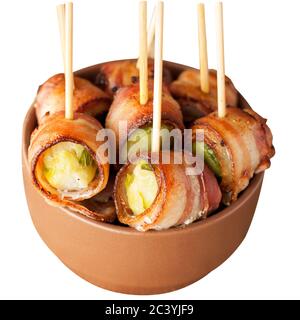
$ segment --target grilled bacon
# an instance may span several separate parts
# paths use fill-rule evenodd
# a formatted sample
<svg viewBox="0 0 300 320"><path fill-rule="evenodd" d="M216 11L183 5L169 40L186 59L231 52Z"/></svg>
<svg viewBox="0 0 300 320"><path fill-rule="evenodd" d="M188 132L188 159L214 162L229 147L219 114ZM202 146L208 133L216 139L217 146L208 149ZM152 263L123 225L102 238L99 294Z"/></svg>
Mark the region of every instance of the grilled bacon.
<svg viewBox="0 0 300 320"><path fill-rule="evenodd" d="M104 190L103 190L92 198L81 201L69 201L66 207L67 209L77 213L81 214L94 220L104 222L111 223L115 221L117 217L116 214L116 210L115 205L113 199L113 194L114 180L110 177L107 185Z"/></svg>
<svg viewBox="0 0 300 320"><path fill-rule="evenodd" d="M85 114L75 113L74 120L69 120L65 119L63 111L54 115L49 117L47 121L41 124L32 134L30 146L28 152L28 158L31 169L31 174L33 183L36 188L46 200L56 206L65 207L72 209L92 218L96 220L105 221L111 221L113 218L113 210L94 212L88 208L88 203L92 205L93 198L100 193L106 187L109 176L109 164L106 159L100 159L97 153L97 149L101 146L102 142L98 142L96 138L98 131L102 129L101 124L94 118ZM45 176L43 159L47 150L52 147L57 145L62 142L69 142L77 144L85 148L92 158L97 168L93 180L89 183L87 188L75 190L59 190L51 185ZM92 199L88 202L83 202Z"/></svg>
<svg viewBox="0 0 300 320"><path fill-rule="evenodd" d="M170 164L163 164L161 160L158 164L152 164L158 186L158 193L152 205L141 214L135 215L130 208L127 200L125 184L125 180L128 174L132 173L135 164L127 163L119 172L116 179L114 191L114 196L118 219L122 223L134 228L140 231L168 229L172 227L187 225L201 218L205 218L211 213L218 208L221 200L221 192L217 180L206 165L203 172L198 175L187 175L186 169L190 167L185 162L182 164L175 164L171 160ZM144 159L148 161L150 157L144 156ZM171 159L175 156L171 154Z"/></svg>
<svg viewBox="0 0 300 320"><path fill-rule="evenodd" d="M106 119L106 128L112 129L116 135L117 142L122 144L127 137L119 137L119 121L127 120L128 131L129 135L138 128L152 122L153 118L153 82L149 82L148 91L149 89L149 99L147 105L141 105L139 101L139 84L128 87L125 87L119 90L115 97ZM167 88L164 86L162 97L162 122L171 125L175 128L183 129L184 127L182 113L178 104L171 96Z"/></svg>
<svg viewBox="0 0 300 320"><path fill-rule="evenodd" d="M39 124L48 119L49 116L61 111L65 110L65 78L63 74L57 74L50 78L42 85L40 87L37 94L34 105L35 106L37 119ZM108 111L111 101L110 97L100 89L87 80L76 76L74 78L74 112L85 113L95 117Z"/></svg>
<svg viewBox="0 0 300 320"><path fill-rule="evenodd" d="M174 97L180 104L185 121L188 122L195 120L200 117L205 116L217 110L217 72L214 70L209 70L210 92L207 94L201 91L200 86L200 75L198 70L187 70L182 72L177 80L171 83L170 90ZM237 106L238 102L238 93L230 79L226 77L225 81L226 89L226 102L228 106Z"/></svg>
<svg viewBox="0 0 300 320"><path fill-rule="evenodd" d="M227 107L225 118L219 118L216 112L195 121L192 127L194 135L197 129L204 130L204 140L210 149L212 149L221 166L221 187L223 194L223 202L227 205L237 200L238 194L248 186L250 180L254 175L270 167L270 159L274 156L275 152L272 142L272 134L264 119L251 109L241 109L234 107Z"/></svg>
<svg viewBox="0 0 300 320"><path fill-rule="evenodd" d="M101 66L100 71L97 76L95 82L98 86L108 94L112 96L121 88L132 85L138 83L139 79L139 71L137 67L137 61L133 60L129 60L125 61L115 61L106 63ZM148 73L149 79L154 79L154 63L153 59L148 59ZM169 84L172 80L172 76L170 71L165 67L163 76L165 84Z"/></svg>

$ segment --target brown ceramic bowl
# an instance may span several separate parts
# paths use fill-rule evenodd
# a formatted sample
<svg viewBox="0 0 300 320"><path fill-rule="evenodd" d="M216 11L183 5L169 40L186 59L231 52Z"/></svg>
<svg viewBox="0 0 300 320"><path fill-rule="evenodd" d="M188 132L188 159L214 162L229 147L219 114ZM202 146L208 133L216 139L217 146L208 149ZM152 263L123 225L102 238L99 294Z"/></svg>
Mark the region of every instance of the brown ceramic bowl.
<svg viewBox="0 0 300 320"><path fill-rule="evenodd" d="M130 294L155 294L169 292L186 286L200 279L219 266L234 252L244 239L250 226L258 200L263 180L263 174L256 175L248 187L234 204L204 221L196 222L183 229L172 229L164 231L142 233L127 227L95 222L78 214L50 206L44 200L36 191L31 183L30 172L27 157L30 136L36 125L35 111L31 107L24 121L23 136L23 172L25 189L29 208L33 222L39 234L47 245L67 267L81 277L97 286L118 292ZM77 71L77 75L93 79L100 65ZM177 74L187 66L170 63L166 63L173 73ZM241 103L247 103L241 96Z"/></svg>

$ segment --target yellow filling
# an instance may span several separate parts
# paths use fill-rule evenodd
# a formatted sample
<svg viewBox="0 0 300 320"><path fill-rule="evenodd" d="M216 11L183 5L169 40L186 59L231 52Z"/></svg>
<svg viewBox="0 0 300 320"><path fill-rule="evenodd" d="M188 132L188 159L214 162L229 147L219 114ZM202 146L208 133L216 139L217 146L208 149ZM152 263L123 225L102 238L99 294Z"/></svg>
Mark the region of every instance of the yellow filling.
<svg viewBox="0 0 300 320"><path fill-rule="evenodd" d="M75 191L87 188L89 184L95 177L97 170L97 165L88 151L82 145L71 142L61 142L51 147L44 152L43 157L43 170L44 176L52 187L62 191Z"/></svg>
<svg viewBox="0 0 300 320"><path fill-rule="evenodd" d="M127 199L130 208L135 215L138 215L142 213L151 206L155 199L157 195L158 191L158 184L155 175L151 166L144 161L140 161L135 167L132 174L127 174L125 184Z"/></svg>

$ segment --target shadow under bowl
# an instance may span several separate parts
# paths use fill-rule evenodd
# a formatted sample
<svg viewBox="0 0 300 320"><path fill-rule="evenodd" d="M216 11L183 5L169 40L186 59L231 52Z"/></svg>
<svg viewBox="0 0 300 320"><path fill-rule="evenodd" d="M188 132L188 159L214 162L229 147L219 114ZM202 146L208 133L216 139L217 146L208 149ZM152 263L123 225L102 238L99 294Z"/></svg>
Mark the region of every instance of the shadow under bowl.
<svg viewBox="0 0 300 320"><path fill-rule="evenodd" d="M97 286L113 291L129 294L156 294L168 292L182 288L200 279L223 263L234 252L244 239L250 226L257 204L263 180L263 173L255 176L248 187L241 195L237 201L229 207L203 221L196 222L182 229L172 229L164 231L153 231L142 233L130 228L93 221L80 215L67 210L50 206L36 191L32 185L29 166L27 159L27 152L30 140L30 136L36 125L35 109L31 107L24 121L23 134L23 146L22 155L24 184L29 209L33 223L41 238L59 259L71 270L84 279ZM78 71L77 75L93 80L99 70L101 64ZM181 71L190 67L167 62L165 64L175 76ZM241 103L246 104L245 100L241 97Z"/></svg>

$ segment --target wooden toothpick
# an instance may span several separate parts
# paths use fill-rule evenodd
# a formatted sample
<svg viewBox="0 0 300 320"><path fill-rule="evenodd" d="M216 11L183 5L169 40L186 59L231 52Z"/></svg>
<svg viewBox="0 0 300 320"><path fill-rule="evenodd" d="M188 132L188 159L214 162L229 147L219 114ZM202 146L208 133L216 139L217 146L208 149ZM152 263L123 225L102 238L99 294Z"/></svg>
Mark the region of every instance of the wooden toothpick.
<svg viewBox="0 0 300 320"><path fill-rule="evenodd" d="M225 69L224 46L224 39L223 16L223 3L218 1L217 6L217 40L218 62L217 79L218 89L218 116L221 118L225 117L226 113L226 103L225 80Z"/></svg>
<svg viewBox="0 0 300 320"><path fill-rule="evenodd" d="M140 36L140 55L139 59L140 63L139 68L140 90L140 103L141 105L145 105L148 101L148 65L147 42L147 2L145 1L141 1L140 3L139 14L140 12L139 16L140 24L139 22Z"/></svg>
<svg viewBox="0 0 300 320"><path fill-rule="evenodd" d="M65 69L65 55L66 57L65 50L65 11L65 4L61 4L57 6L57 15L58 19L59 29L61 44L61 49L62 53L63 63L64 71Z"/></svg>
<svg viewBox="0 0 300 320"><path fill-rule="evenodd" d="M152 13L151 19L147 31L147 47L148 57L153 58L154 56L154 48L155 30L155 17L156 7L155 7ZM136 65L139 70L140 67L140 56L139 58Z"/></svg>
<svg viewBox="0 0 300 320"><path fill-rule="evenodd" d="M200 71L200 84L201 90L205 93L209 93L210 89L209 76L208 62L207 43L206 31L205 10L205 6L202 2L198 6L198 27L199 45L199 49Z"/></svg>
<svg viewBox="0 0 300 320"><path fill-rule="evenodd" d="M65 34L66 44L65 75L65 115L66 119L72 120L74 118L73 103L74 80L73 69L73 4L74 3L70 2L66 4L66 24L65 29L66 33Z"/></svg>
<svg viewBox="0 0 300 320"><path fill-rule="evenodd" d="M164 3L160 0L157 5L156 19L155 38L155 63L154 80L153 117L152 143L152 152L160 152L160 140L161 118L162 92L163 68L163 25Z"/></svg>

